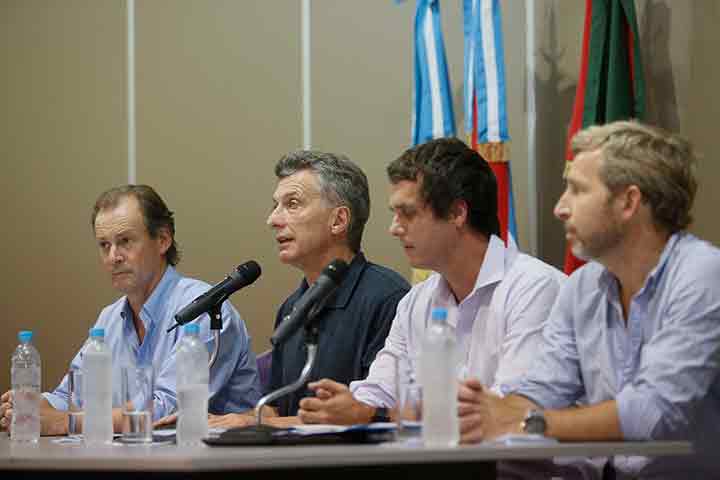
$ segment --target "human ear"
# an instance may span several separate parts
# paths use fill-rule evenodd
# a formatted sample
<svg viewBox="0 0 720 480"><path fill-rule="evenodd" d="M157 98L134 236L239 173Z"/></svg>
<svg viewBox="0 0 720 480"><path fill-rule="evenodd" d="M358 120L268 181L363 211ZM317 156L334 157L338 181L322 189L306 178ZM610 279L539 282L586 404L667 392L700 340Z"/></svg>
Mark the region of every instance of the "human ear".
<svg viewBox="0 0 720 480"><path fill-rule="evenodd" d="M351 212L347 206L339 206L334 209L334 213L331 218L331 232L336 235L348 230L351 216Z"/></svg>
<svg viewBox="0 0 720 480"><path fill-rule="evenodd" d="M155 241L156 239L160 247L161 254L164 255L172 244L173 239L167 227L162 227L157 230Z"/></svg>
<svg viewBox="0 0 720 480"><path fill-rule="evenodd" d="M449 220L454 223L459 227L465 225L468 220L468 206L466 201L462 200L455 200L452 204L449 211Z"/></svg>

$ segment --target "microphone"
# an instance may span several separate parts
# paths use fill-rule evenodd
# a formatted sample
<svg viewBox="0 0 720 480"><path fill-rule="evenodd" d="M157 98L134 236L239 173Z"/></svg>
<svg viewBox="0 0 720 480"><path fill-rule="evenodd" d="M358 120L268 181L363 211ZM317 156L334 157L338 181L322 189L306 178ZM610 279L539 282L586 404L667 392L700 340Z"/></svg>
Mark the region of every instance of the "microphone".
<svg viewBox="0 0 720 480"><path fill-rule="evenodd" d="M282 343L302 325L308 326L314 315L308 319L308 313L318 304L325 301L341 282L348 271L348 266L346 262L340 259L336 259L327 265L318 278L295 304L291 313L285 317L271 337L270 341L275 346Z"/></svg>
<svg viewBox="0 0 720 480"><path fill-rule="evenodd" d="M258 263L252 260L236 267L226 278L195 299L181 310L174 317L177 323L169 331L178 326L188 323L217 305L223 302L236 291L253 283L261 275L261 269Z"/></svg>

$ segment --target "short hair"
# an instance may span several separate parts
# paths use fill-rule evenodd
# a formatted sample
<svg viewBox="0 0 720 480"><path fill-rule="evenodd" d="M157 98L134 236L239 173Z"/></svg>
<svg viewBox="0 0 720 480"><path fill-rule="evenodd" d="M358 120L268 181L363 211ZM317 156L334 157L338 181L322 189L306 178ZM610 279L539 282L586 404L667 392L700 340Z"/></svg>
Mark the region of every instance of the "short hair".
<svg viewBox="0 0 720 480"><path fill-rule="evenodd" d="M322 197L327 203L333 206L347 206L351 212L347 238L348 244L352 251L356 253L360 250L363 232L370 214L370 202L368 182L366 175L357 165L344 155L316 151L302 150L297 150L284 155L277 163L275 167L275 174L278 179L282 179L292 175L302 170L308 170L314 173L317 177Z"/></svg>
<svg viewBox="0 0 720 480"><path fill-rule="evenodd" d="M604 160L600 169L600 177L611 192L615 193L624 187L636 185L642 193L643 201L650 207L655 225L672 233L687 228L692 222L691 210L697 189L695 174L696 155L690 142L678 135L635 121L619 121L600 126L592 126L580 131L573 137L571 145L574 154L599 150Z"/></svg>
<svg viewBox="0 0 720 480"><path fill-rule="evenodd" d="M165 254L165 258L168 264L174 266L178 264L182 256L175 238L175 232L174 213L168 209L167 205L153 188L147 185L125 185L112 188L100 194L95 203L91 216L91 224L94 231L96 217L103 210L115 208L123 198L132 197L137 199L144 222L150 237L157 238L159 230L165 228L170 234L172 242Z"/></svg>
<svg viewBox="0 0 720 480"><path fill-rule="evenodd" d="M387 172L390 182L394 184L404 180L421 181L421 198L432 210L436 217L447 219L454 201L463 200L468 206L468 223L472 229L488 237L501 234L497 212L497 184L495 176L491 168L481 155L457 138L440 138L418 145L407 150L387 167Z"/></svg>

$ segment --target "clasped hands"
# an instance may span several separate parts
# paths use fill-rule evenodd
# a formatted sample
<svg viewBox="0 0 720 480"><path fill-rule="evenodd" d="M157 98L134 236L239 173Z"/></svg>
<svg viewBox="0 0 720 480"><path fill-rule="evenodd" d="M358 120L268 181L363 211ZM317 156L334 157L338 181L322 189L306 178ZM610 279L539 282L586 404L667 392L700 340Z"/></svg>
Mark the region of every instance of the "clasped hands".
<svg viewBox="0 0 720 480"><path fill-rule="evenodd" d="M458 411L461 443L476 443L486 439L491 439L506 433L520 433L522 421L527 410L523 407L506 402L481 384L476 378L460 381L458 389ZM316 395L301 400L298 416L303 423L344 424L366 423L371 420L375 408L355 399L347 386L327 379L323 379L307 385Z"/></svg>

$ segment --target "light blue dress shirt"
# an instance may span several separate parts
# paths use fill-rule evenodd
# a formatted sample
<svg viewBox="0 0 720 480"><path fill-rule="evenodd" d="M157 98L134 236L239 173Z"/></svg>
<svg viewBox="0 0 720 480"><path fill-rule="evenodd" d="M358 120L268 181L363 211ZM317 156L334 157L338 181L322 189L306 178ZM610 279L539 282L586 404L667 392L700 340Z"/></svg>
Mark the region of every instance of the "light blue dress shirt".
<svg viewBox="0 0 720 480"><path fill-rule="evenodd" d="M589 405L616 399L623 438L630 440L660 440L683 439L692 441L697 456L672 458L614 457L617 472L640 476L650 476L661 473L663 477L694 478L716 478L720 471L720 319L720 249L685 232L673 235L666 245L658 263L648 276L643 287L631 300L626 326L624 321L616 278L598 263L590 263L573 273L561 291L544 332L543 349L526 378L511 388L513 392L529 398L545 409L565 408L586 396Z"/></svg>
<svg viewBox="0 0 720 480"><path fill-rule="evenodd" d="M166 330L175 324L174 315L198 296L211 288L207 283L181 276L173 267L168 266L161 280L143 306L139 316L147 330L141 345L132 320L132 313L126 296L104 308L94 326L105 329L105 342L112 352L113 372L113 407L121 406L120 368L125 365L153 365L155 372L154 405L154 421L177 410L175 351L183 334L183 327L178 327L168 334ZM209 397L209 409L211 413L223 413L238 412L253 408L260 397L260 390L255 358L244 322L230 302L225 301L222 308L222 319L223 325L220 335L220 347L217 359L210 373ZM67 410L69 401L68 376L66 375L55 391L43 394L55 409ZM209 353L213 350L215 342L208 315L204 314L194 321L200 326L199 337L205 340ZM71 368L82 368L84 345L71 361Z"/></svg>

